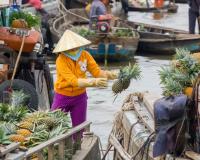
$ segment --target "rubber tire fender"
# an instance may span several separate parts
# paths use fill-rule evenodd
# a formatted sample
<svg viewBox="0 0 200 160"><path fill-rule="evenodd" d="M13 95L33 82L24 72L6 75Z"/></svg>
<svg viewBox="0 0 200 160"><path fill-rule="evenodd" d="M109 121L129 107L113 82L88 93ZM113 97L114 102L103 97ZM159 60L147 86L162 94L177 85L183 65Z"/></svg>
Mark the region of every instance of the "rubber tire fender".
<svg viewBox="0 0 200 160"><path fill-rule="evenodd" d="M30 110L38 110L38 95L36 91L36 90L33 85L26 81L18 79L14 79L13 82L12 89L15 90L22 90L24 93L25 94L29 96L29 99L27 104L26 104ZM3 91L9 90L7 89L10 87L10 83L11 81L9 80L7 80L3 82L0 85L0 102L3 102Z"/></svg>

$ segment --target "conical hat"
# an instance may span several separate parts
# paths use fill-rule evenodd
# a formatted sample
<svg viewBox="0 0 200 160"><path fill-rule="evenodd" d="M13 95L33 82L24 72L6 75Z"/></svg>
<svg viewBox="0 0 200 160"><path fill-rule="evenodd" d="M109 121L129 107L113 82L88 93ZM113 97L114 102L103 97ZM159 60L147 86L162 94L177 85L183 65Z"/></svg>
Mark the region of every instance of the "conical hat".
<svg viewBox="0 0 200 160"><path fill-rule="evenodd" d="M92 43L88 40L73 32L69 30L66 30L53 51L53 53L56 53L65 51L77 48L91 44Z"/></svg>

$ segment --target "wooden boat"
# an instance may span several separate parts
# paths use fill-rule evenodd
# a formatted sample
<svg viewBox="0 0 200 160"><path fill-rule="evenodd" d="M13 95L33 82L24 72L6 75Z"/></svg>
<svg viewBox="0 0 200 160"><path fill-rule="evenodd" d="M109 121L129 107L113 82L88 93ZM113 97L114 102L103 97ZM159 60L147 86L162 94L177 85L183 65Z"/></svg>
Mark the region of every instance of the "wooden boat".
<svg viewBox="0 0 200 160"><path fill-rule="evenodd" d="M187 3L189 1L185 0L175 0L176 3Z"/></svg>
<svg viewBox="0 0 200 160"><path fill-rule="evenodd" d="M163 27L141 23L134 22L128 21L122 21L126 24L139 32L140 36L140 38L138 48L138 52L141 53L147 54L151 53L160 54L173 54L175 53L175 49L178 48L182 47L186 48L192 52L199 51L200 49L200 35L188 34L188 32L171 28Z"/></svg>
<svg viewBox="0 0 200 160"><path fill-rule="evenodd" d="M153 160L172 160L170 159L179 160L196 160L200 158L200 154L196 153L193 151L185 151L181 157L175 157L172 155L164 155L160 157L154 158L153 155L153 149L154 137L152 140L151 138L155 130L154 126L154 116L153 105L155 101L162 96L150 93L134 93L127 96L127 97L122 107L121 111L116 114L116 117L114 122L114 126L109 137L109 147L114 146L114 156L113 160L123 159L128 160L133 160L131 159L140 160L146 159ZM150 143L147 143L147 140L149 140L151 139ZM199 90L200 92L200 87Z"/></svg>
<svg viewBox="0 0 200 160"><path fill-rule="evenodd" d="M116 25L114 26L118 26L126 28L130 28L130 27L134 30L139 32L140 37L137 51L140 53L149 54L162 54L160 55L167 54L174 54L177 47L184 47L188 49L192 52L199 51L200 49L200 35L188 34L188 32L171 28L163 27L141 23L134 22L121 20L118 20ZM69 25L72 25L72 21L77 24L81 25L82 24L87 24L88 22L88 18L86 12L82 9L72 9L71 12L76 14L73 16L68 16L72 14L67 14L65 13L69 10L64 11L63 15L66 14L66 15L55 20L52 28L52 32L56 32L54 34L55 40L57 35L59 35L59 30L63 29L64 31L68 25L63 21L68 20ZM82 19L78 16L82 15L84 15L80 17L85 17L85 19ZM136 43L135 46L137 46Z"/></svg>
<svg viewBox="0 0 200 160"><path fill-rule="evenodd" d="M88 39L92 41L92 45L86 48L93 56L96 60L103 60L108 59L106 60L113 61L120 60L120 61L129 59L134 56L135 51L136 52L139 40L139 35L138 33L134 31L134 37L124 38L125 37L120 37L120 38L112 36L109 34L100 35L96 34L95 37L88 37ZM73 27L78 26L84 26L89 27L89 21L88 16L85 10L83 9L72 9L68 10L64 8L62 9L64 10L60 9L63 14L62 15L57 17L53 22L51 29L50 29L53 36L54 42L56 43L66 29L73 29ZM119 24L117 27L120 28Z"/></svg>
<svg viewBox="0 0 200 160"><path fill-rule="evenodd" d="M163 4L165 5L161 7L155 7L155 6L151 4L151 6L148 2L148 0L146 2L148 3L144 5L140 5L136 0L134 1L132 0L132 3L128 2L126 1L128 0L121 0L122 6L122 7L126 14L129 11L147 12L151 12L166 11L172 13L176 13L178 9L178 6L174 4L176 3Z"/></svg>

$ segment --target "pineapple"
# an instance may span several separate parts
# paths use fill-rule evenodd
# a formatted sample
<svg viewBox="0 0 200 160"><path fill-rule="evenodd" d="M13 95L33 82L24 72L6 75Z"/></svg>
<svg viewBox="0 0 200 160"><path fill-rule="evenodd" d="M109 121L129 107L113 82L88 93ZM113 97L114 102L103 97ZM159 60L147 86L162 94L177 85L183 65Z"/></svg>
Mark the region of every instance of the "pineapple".
<svg viewBox="0 0 200 160"><path fill-rule="evenodd" d="M24 118L23 122L28 122L34 124L34 123L38 123L38 119L39 120L43 118L48 117L48 116L47 112L37 111L38 112L34 112L29 114Z"/></svg>
<svg viewBox="0 0 200 160"><path fill-rule="evenodd" d="M6 134L6 135L11 134L17 133L16 132L16 128L15 124L7 122L2 122L4 123L0 124L0 128L3 129Z"/></svg>
<svg viewBox="0 0 200 160"><path fill-rule="evenodd" d="M195 53L191 55L193 59L194 57L195 61L196 59L199 64L200 62L200 52L196 53Z"/></svg>
<svg viewBox="0 0 200 160"><path fill-rule="evenodd" d="M129 62L129 66L127 66L121 69L118 77L118 80L115 81L112 86L112 91L113 91L115 95L122 92L124 90L128 88L130 84L131 79L136 79L140 78L140 74L141 72L139 66L137 64L133 65L132 66Z"/></svg>
<svg viewBox="0 0 200 160"><path fill-rule="evenodd" d="M19 106L15 107L8 104L0 104L0 121L10 122L14 122L18 121L17 122L21 120L21 119L25 117L29 110L25 107L23 106Z"/></svg>
<svg viewBox="0 0 200 160"><path fill-rule="evenodd" d="M25 141L25 137L21 135L15 134L9 136L9 140L13 142L24 142Z"/></svg>
<svg viewBox="0 0 200 160"><path fill-rule="evenodd" d="M175 82L172 78L168 78L170 79L167 79L165 84L163 88L163 95L168 97L169 96L177 95L181 93L182 93L182 87L180 83L176 81Z"/></svg>
<svg viewBox="0 0 200 160"><path fill-rule="evenodd" d="M186 87L183 91L185 95L189 96L187 97L192 97L193 89L192 87Z"/></svg>
<svg viewBox="0 0 200 160"><path fill-rule="evenodd" d="M34 124L29 122L24 121L20 123L19 126L21 128L28 129L29 130L33 130L34 126Z"/></svg>
<svg viewBox="0 0 200 160"><path fill-rule="evenodd" d="M48 130L48 126L44 125L39 125L35 128L34 132L39 132L43 130Z"/></svg>
<svg viewBox="0 0 200 160"><path fill-rule="evenodd" d="M3 128L0 127L0 147L2 143L3 144L6 144L4 145L9 144L12 142L10 141L9 141L8 137L5 132Z"/></svg>
<svg viewBox="0 0 200 160"><path fill-rule="evenodd" d="M38 121L38 124L43 124L47 126L48 128L52 128L57 125L57 120L51 117L46 117L48 118L43 118Z"/></svg>
<svg viewBox="0 0 200 160"><path fill-rule="evenodd" d="M123 91L123 81L119 79L117 80L116 80L112 86L112 90L115 94L120 93Z"/></svg>
<svg viewBox="0 0 200 160"><path fill-rule="evenodd" d="M19 129L18 131L17 129L17 134L20 135L25 136L23 137L27 137L31 135L31 132L27 129Z"/></svg>
<svg viewBox="0 0 200 160"><path fill-rule="evenodd" d="M186 49L176 49L176 55L173 57L175 58L172 62L170 66L171 67L161 67L161 69L159 72L161 83L163 86L163 95L166 96L171 96L184 93L185 94L189 96L189 94L190 96L192 91L190 87L186 91L185 88L189 87L193 86L193 83L197 77L200 70L200 65L196 59L189 53L191 52Z"/></svg>

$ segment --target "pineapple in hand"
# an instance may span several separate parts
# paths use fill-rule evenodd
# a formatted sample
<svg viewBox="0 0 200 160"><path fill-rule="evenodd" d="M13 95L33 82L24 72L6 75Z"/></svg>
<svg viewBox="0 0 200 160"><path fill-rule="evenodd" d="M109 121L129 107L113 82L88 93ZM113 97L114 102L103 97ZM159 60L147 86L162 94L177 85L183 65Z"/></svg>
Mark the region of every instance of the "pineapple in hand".
<svg viewBox="0 0 200 160"><path fill-rule="evenodd" d="M129 87L131 80L132 79L136 79L140 78L140 75L141 71L138 65L137 64L131 65L133 64L129 63L129 66L127 66L121 69L118 76L118 80L115 81L112 86L112 90L115 95L117 95L117 94L122 92L122 91L127 89Z"/></svg>

